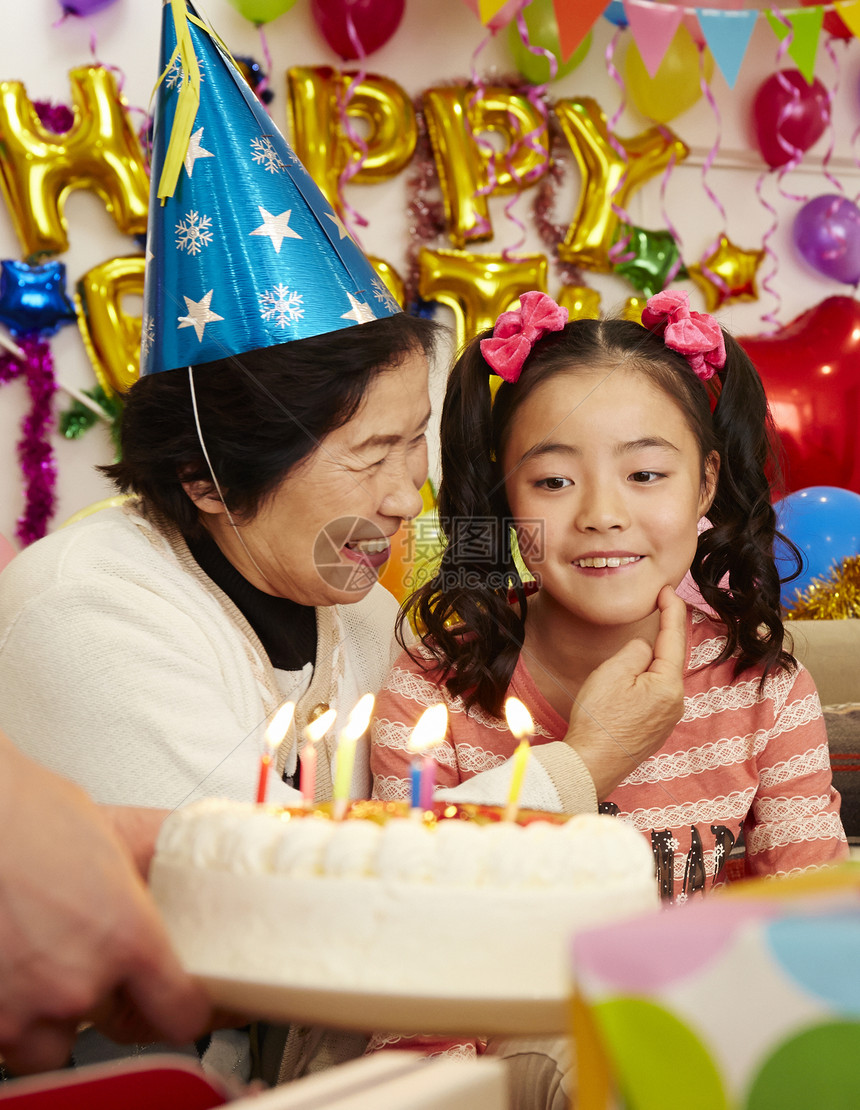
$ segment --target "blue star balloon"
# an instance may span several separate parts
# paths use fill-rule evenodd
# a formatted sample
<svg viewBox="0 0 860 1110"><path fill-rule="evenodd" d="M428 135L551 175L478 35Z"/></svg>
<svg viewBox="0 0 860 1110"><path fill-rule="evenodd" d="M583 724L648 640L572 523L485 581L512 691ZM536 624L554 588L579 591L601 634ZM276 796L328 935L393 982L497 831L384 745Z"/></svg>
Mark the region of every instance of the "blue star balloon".
<svg viewBox="0 0 860 1110"><path fill-rule="evenodd" d="M160 82L156 95L141 355L142 375L200 363L345 328L402 311L298 159L216 37L184 0L163 7ZM180 136L186 107L181 94L193 100L195 58L200 70L199 99L174 186L160 183L166 159L174 165L170 142L174 127Z"/></svg>
<svg viewBox="0 0 860 1110"><path fill-rule="evenodd" d="M33 335L44 337L54 334L58 329L76 319L75 307L65 292L66 270L64 263L55 261L33 266L14 260L5 260L0 263L0 320L14 336Z"/></svg>

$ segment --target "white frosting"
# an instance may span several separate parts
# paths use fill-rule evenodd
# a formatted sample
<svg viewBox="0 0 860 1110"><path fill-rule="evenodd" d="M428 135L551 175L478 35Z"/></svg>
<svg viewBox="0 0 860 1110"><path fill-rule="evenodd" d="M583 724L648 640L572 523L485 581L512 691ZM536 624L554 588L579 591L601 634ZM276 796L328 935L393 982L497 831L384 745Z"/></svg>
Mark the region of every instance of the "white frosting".
<svg viewBox="0 0 860 1110"><path fill-rule="evenodd" d="M653 857L644 836L614 816L575 817L562 824L538 821L523 827L510 823L445 820L429 825L410 817L393 817L384 822L283 814L273 808L209 801L174 812L163 824L151 873L152 889L175 946L187 968L196 974L307 986L487 997L566 997L569 980L569 940L573 931L649 910L658 904Z"/></svg>

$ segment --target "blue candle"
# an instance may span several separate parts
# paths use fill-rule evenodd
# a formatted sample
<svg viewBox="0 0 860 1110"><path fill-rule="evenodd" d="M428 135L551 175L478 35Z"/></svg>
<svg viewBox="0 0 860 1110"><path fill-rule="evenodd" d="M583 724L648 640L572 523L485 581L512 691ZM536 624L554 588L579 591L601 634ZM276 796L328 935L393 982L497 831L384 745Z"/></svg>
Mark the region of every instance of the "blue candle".
<svg viewBox="0 0 860 1110"><path fill-rule="evenodd" d="M412 760L410 772L411 790L411 807L414 809L420 809L421 805L421 780L422 760L417 757Z"/></svg>

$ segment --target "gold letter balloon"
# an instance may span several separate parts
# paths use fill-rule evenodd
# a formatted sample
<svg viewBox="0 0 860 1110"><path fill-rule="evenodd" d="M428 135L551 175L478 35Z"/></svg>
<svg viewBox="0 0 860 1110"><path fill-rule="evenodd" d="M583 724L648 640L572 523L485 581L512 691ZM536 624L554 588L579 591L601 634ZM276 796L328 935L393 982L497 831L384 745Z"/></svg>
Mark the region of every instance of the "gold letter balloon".
<svg viewBox="0 0 860 1110"><path fill-rule="evenodd" d="M402 87L386 77L369 74L355 86L347 102L346 97L355 74L321 67L291 67L287 74L294 149L308 172L340 216L344 216L339 187L341 175L349 162L361 159L361 167L351 180L356 183L376 183L395 175L407 165L416 149L417 131L414 107ZM367 149L362 151L346 132L344 116L364 124L370 132L361 138Z"/></svg>
<svg viewBox="0 0 860 1110"><path fill-rule="evenodd" d="M547 258L543 255L519 255L508 258L501 254L473 254L452 250L423 248L419 254L419 294L423 299L437 301L452 309L455 319L457 349L481 331L492 326L501 312L510 309L522 293L532 290L546 291L547 277Z"/></svg>
<svg viewBox="0 0 860 1110"><path fill-rule="evenodd" d="M123 305L125 298L136 297L139 301L143 293L145 258L142 254L111 259L90 269L78 282L75 297L79 328L98 382L107 394L124 394L139 377L141 334L141 316L125 312Z"/></svg>
<svg viewBox="0 0 860 1110"><path fill-rule="evenodd" d="M428 132L432 146L444 202L450 240L460 249L468 242L492 239L493 234L487 198L489 192L500 194L517 192L536 182L547 171L548 132L538 110L525 96L503 87L488 86L482 89L458 86L449 88L432 88L425 93L423 102ZM502 135L505 149L501 152L482 147L477 138L488 130ZM523 141L528 134L532 141Z"/></svg>
<svg viewBox="0 0 860 1110"><path fill-rule="evenodd" d="M62 212L67 194L74 189L89 189L101 196L120 230L132 236L146 231L149 188L143 153L112 74L100 66L73 68L69 73L73 100L74 126L62 135L49 131L42 124L21 82L0 81L0 184L25 255L30 258L63 252L68 249L67 226Z"/></svg>
<svg viewBox="0 0 860 1110"><path fill-rule="evenodd" d="M562 260L584 268L608 272L614 268L609 253L619 225L619 219L612 207L624 209L632 193L649 179L665 169L672 157L679 163L689 154L688 147L666 127L653 127L629 139L615 139L627 157L622 157L611 145L605 114L593 98L559 100L554 107L581 174L581 189L575 217L557 251Z"/></svg>

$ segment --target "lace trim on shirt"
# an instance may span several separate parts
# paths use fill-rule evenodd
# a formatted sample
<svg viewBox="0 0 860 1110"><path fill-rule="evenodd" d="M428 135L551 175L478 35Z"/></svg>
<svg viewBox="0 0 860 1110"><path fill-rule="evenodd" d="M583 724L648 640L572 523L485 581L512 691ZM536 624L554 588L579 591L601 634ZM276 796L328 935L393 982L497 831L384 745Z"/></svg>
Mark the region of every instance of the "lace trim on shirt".
<svg viewBox="0 0 860 1110"><path fill-rule="evenodd" d="M834 813L823 813L811 818L790 820L774 825L765 825L753 829L747 839L747 855L751 856L796 843L831 839L843 841L845 837L839 815Z"/></svg>
<svg viewBox="0 0 860 1110"><path fill-rule="evenodd" d="M467 709L462 695L452 696L447 688L438 686L433 682L413 672L397 667L393 667L385 684L385 688L426 708L442 699L445 703L450 714L462 714L497 732L508 732L508 726L505 720L491 715L478 706ZM537 722L535 728L535 735L551 738L552 733Z"/></svg>
<svg viewBox="0 0 860 1110"><path fill-rule="evenodd" d="M733 792L727 795L685 802L672 806L633 810L622 814L640 831L649 831L653 829L674 828L696 824L723 823L729 818L743 819L749 810L756 788L752 786L746 790Z"/></svg>
<svg viewBox="0 0 860 1110"><path fill-rule="evenodd" d="M682 721L698 720L719 712L730 712L749 707L770 699L774 701L774 712L778 716L784 705L795 678L793 674L780 670L777 674L768 676L765 682L763 691L759 687L759 678L754 678L721 687L714 687L701 693L685 698L685 707Z"/></svg>
<svg viewBox="0 0 860 1110"><path fill-rule="evenodd" d="M770 789L817 771L829 771L831 765L827 746L823 744L817 747L795 755L785 761L775 764L761 772L759 782L762 789Z"/></svg>
<svg viewBox="0 0 860 1110"><path fill-rule="evenodd" d="M774 798L761 797L756 800L753 807L757 821L762 823L787 821L797 819L805 819L816 815L827 808L832 798L828 793L816 796L772 797Z"/></svg>
<svg viewBox="0 0 860 1110"><path fill-rule="evenodd" d="M769 729L760 729L747 735L721 739L693 748L671 753L659 753L646 759L624 780L623 785L655 783L716 770L743 762L751 756L759 757L771 739L817 719L821 714L817 694L811 694L789 705L776 724ZM767 771L762 774L763 785Z"/></svg>

